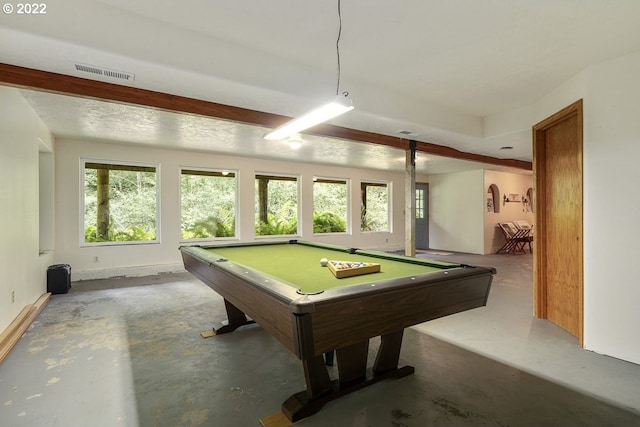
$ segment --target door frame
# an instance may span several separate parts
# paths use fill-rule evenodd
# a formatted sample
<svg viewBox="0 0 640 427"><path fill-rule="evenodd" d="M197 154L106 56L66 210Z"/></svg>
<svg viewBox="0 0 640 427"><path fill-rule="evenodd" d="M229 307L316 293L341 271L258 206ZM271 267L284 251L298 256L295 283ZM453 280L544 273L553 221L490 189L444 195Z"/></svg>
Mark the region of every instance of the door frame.
<svg viewBox="0 0 640 427"><path fill-rule="evenodd" d="M583 119L583 103L581 99L559 111L541 122L533 126L533 167L535 242L536 249L534 253L534 316L540 318L547 318L547 294L548 286L547 282L546 247L546 233L547 229L546 216L546 178L548 172L546 166L546 131L555 125L576 115L577 123L576 133L579 149L579 154L581 169L581 189L583 189ZM580 234L578 238L580 243L579 268L581 275L579 279L579 292L578 303L579 329L577 337L581 346L584 346L584 264L583 257L584 251L583 244L583 217L581 214L580 223ZM583 190L576 195L583 212Z"/></svg>
<svg viewBox="0 0 640 427"><path fill-rule="evenodd" d="M426 247L420 247L419 249L429 249L429 182L416 182L416 191L420 187L424 187L425 191L424 204L424 216L422 220L424 222L424 226L426 230ZM415 220L414 225L416 229L416 249L419 245L417 234L417 228L418 230L417 221L417 215ZM415 207L417 210L417 203Z"/></svg>

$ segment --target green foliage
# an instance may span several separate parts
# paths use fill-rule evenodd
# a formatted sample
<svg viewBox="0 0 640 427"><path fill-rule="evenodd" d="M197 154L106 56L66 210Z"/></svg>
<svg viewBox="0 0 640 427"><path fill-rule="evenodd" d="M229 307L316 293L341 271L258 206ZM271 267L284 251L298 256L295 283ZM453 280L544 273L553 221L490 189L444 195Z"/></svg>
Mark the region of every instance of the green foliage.
<svg viewBox="0 0 640 427"><path fill-rule="evenodd" d="M280 206L279 210L276 214L268 213L268 222L260 221L256 214L256 225L255 229L256 235L288 235L297 233L297 203L288 199L287 201Z"/></svg>
<svg viewBox="0 0 640 427"><path fill-rule="evenodd" d="M147 230L143 227L132 226L125 230L115 230L110 227L108 234L108 239L97 238L97 228L94 226L87 226L85 229L85 242L91 243L102 242L115 242L138 241L151 241L155 240L155 232L152 230Z"/></svg>
<svg viewBox="0 0 640 427"><path fill-rule="evenodd" d="M342 182L314 182L313 187L313 204L315 212L323 212L328 211L342 216L346 219L348 198L347 185L347 181Z"/></svg>
<svg viewBox="0 0 640 427"><path fill-rule="evenodd" d="M293 181L288 181L273 179L269 179L268 190L268 205L267 222L262 221L259 217L259 200L256 199L256 205L255 209L256 213L255 232L257 236L270 235L288 235L297 233L297 183Z"/></svg>
<svg viewBox="0 0 640 427"><path fill-rule="evenodd" d="M109 216L108 235L106 239L97 237L98 219L98 176L96 168L87 167L84 174L85 242L111 242L152 241L156 239L157 192L156 172L125 166L109 169L108 212ZM236 236L237 196L237 177L233 174L228 176L217 173L200 173L196 171L182 171L180 184L181 239L202 239L222 237L232 237ZM255 229L257 236L298 234L298 182L295 178L285 177L260 176L256 178ZM346 233L349 201L348 181L344 180L319 179L313 185L313 233ZM371 184L366 186L367 209L361 212L362 231L388 231L389 187L385 184ZM268 186L262 206L267 208L267 221L262 221L259 216L260 206L258 186L266 181Z"/></svg>
<svg viewBox="0 0 640 427"><path fill-rule="evenodd" d="M194 239L214 237L231 237L235 236L235 228L233 223L229 224L227 219L221 219L215 216L210 216L202 220L196 221L193 226L187 229L183 229L182 234L182 239Z"/></svg>
<svg viewBox="0 0 640 427"><path fill-rule="evenodd" d="M145 227L133 226L124 230L120 230L113 233L113 241L148 241L155 240L155 232L146 230L145 231Z"/></svg>
<svg viewBox="0 0 640 427"><path fill-rule="evenodd" d="M97 237L97 169L86 168L84 175L85 213L84 217L85 233L85 242L151 241L156 239L156 172L129 170L109 170L109 226L107 239Z"/></svg>
<svg viewBox="0 0 640 427"><path fill-rule="evenodd" d="M345 232L347 227L346 221L348 208L348 190L346 181L335 181L323 182L319 180L313 184L313 202L314 210L313 215L314 233L326 233Z"/></svg>
<svg viewBox="0 0 640 427"><path fill-rule="evenodd" d="M295 218L287 220L283 218L279 218L271 214L269 214L267 223L260 221L257 222L255 230L257 235L288 235L297 233L297 221Z"/></svg>
<svg viewBox="0 0 640 427"><path fill-rule="evenodd" d="M314 225L313 227L314 233L323 233L346 232L346 221L342 218L334 213L324 211L326 212L314 212Z"/></svg>
<svg viewBox="0 0 640 427"><path fill-rule="evenodd" d="M389 202L388 193L388 189L386 185L382 186L375 186L371 185L366 187L366 194L367 206L365 211L364 207L361 211L361 231L388 231L388 208Z"/></svg>
<svg viewBox="0 0 640 427"><path fill-rule="evenodd" d="M235 176L219 176L187 174L183 172L181 179L181 223L183 239L193 239L219 237L235 237L235 229L236 181Z"/></svg>
<svg viewBox="0 0 640 427"><path fill-rule="evenodd" d="M99 240L97 236L97 230L96 226L92 225L85 227L85 242L89 242L91 243L101 241L105 241L103 240Z"/></svg>
<svg viewBox="0 0 640 427"><path fill-rule="evenodd" d="M362 208L361 213L361 231L376 231L377 228L375 224L372 220L370 220L368 215L366 214L366 210Z"/></svg>

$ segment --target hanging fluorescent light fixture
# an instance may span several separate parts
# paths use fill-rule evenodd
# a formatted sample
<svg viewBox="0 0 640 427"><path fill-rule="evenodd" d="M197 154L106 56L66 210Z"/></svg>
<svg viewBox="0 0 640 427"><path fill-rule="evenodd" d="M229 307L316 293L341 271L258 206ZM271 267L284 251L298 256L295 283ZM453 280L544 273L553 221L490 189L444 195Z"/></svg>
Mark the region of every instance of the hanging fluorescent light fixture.
<svg viewBox="0 0 640 427"><path fill-rule="evenodd" d="M339 96L340 78L341 72L339 42L340 42L342 26L341 11L341 1L338 0L337 5L339 23L339 27L336 42L337 66L337 73L336 96L335 100L310 111L302 116L295 118L264 135L263 139L272 140L278 140L287 138L302 131L329 120L354 109L353 102L348 97L348 92L344 92Z"/></svg>
<svg viewBox="0 0 640 427"><path fill-rule="evenodd" d="M292 135L338 116L354 109L352 101L345 94L337 96L334 100L311 111L284 124L265 135L263 139L272 140L277 140L284 139Z"/></svg>

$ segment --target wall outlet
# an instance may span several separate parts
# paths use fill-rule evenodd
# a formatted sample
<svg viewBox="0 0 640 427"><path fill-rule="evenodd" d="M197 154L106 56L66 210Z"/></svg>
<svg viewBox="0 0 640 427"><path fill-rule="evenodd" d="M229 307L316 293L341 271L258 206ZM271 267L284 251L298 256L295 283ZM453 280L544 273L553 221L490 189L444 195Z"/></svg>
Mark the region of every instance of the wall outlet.
<svg viewBox="0 0 640 427"><path fill-rule="evenodd" d="M99 262L99 258L98 256L94 256L94 261L95 263Z"/></svg>
<svg viewBox="0 0 640 427"><path fill-rule="evenodd" d="M11 293L11 303L15 303L15 290L12 290Z"/></svg>

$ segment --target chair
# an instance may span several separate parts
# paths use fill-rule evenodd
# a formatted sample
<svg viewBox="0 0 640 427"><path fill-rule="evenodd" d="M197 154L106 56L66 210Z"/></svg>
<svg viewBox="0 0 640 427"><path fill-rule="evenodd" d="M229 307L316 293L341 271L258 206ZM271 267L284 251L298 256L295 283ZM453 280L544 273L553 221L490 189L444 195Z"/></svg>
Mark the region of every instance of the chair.
<svg viewBox="0 0 640 427"><path fill-rule="evenodd" d="M518 253L525 253L524 247L528 242L530 251L531 252L531 240L529 237L531 229L519 228L513 223L507 222L497 224L502 231L506 241L503 245L496 253L509 253L513 254Z"/></svg>
<svg viewBox="0 0 640 427"><path fill-rule="evenodd" d="M532 244L534 236L533 233L533 226L531 225L526 221L522 220L517 220L519 221L514 221L515 226L519 229L522 230L528 230L527 234L521 237L525 240L529 247L530 253L532 253Z"/></svg>

